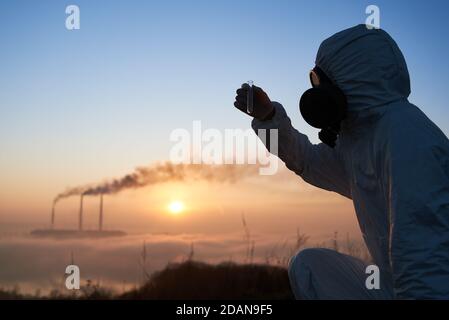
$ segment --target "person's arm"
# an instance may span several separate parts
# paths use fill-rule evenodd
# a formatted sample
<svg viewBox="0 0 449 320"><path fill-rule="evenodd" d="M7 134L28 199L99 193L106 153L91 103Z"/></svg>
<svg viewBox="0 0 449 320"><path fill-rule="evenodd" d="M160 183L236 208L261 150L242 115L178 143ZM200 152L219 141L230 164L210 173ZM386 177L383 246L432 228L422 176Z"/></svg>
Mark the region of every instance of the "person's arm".
<svg viewBox="0 0 449 320"><path fill-rule="evenodd" d="M430 126L425 128L407 127L402 123L394 128L385 147L385 160L384 184L385 194L388 201L390 224L390 256L396 297L400 299L449 299L449 294L449 148L447 138L442 134L435 134L436 130L432 131Z"/></svg>
<svg viewBox="0 0 449 320"><path fill-rule="evenodd" d="M351 198L349 180L347 176L343 165L335 150L322 143L318 144L312 144L306 135L299 133L296 129L292 127L290 120L281 104L272 101L274 112L268 120L261 121L256 118L253 119L252 126L256 133L258 129L278 129L278 156L286 165L289 169L299 175L307 182L317 187L330 191L336 192L348 198Z"/></svg>

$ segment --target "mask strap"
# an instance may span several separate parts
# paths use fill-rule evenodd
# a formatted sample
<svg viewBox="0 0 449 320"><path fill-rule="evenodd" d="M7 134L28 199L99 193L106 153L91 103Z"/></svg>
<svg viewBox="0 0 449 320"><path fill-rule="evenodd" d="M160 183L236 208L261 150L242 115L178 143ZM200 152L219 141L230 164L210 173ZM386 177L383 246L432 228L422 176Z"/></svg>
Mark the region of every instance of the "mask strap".
<svg viewBox="0 0 449 320"><path fill-rule="evenodd" d="M324 73L320 67L316 66L315 66L312 71L311 74L311 81L312 87L317 87L313 84L312 79L312 72L313 72L318 76L319 82L319 86L326 84L333 85L333 83L328 76Z"/></svg>

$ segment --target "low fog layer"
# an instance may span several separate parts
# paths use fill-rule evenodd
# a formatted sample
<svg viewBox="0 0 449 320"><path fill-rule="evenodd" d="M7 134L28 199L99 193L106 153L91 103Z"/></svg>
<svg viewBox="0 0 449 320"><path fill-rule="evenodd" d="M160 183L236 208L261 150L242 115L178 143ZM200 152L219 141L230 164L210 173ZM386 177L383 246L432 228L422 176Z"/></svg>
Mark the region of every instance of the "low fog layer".
<svg viewBox="0 0 449 320"><path fill-rule="evenodd" d="M192 235L133 235L120 238L116 238L93 240L61 240L37 239L26 237L5 238L0 240L0 287L12 289L15 285L19 287L22 292L33 292L38 288L47 293L51 289L62 289L65 281L64 273L66 266L71 263L71 257L73 253L74 263L80 267L82 285L89 279L95 283L99 282L103 286L111 287L118 291L140 284L143 278L141 265L144 240L146 249L146 269L148 273L161 269L171 262L179 262L188 258L192 253L192 245L194 259L215 263L224 261L247 262L251 259L255 262L285 263L294 249L295 241L295 234L283 237L251 235L250 242L242 233L228 236ZM254 242L253 255L250 251Z"/></svg>

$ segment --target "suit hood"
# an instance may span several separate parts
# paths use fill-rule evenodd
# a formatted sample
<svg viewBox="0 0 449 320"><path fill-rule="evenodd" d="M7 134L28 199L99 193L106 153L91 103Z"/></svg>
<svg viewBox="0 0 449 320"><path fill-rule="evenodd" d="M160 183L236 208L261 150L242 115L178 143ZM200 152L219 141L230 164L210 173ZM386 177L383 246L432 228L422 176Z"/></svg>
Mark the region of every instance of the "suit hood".
<svg viewBox="0 0 449 320"><path fill-rule="evenodd" d="M409 75L405 60L399 48L395 42L385 31L378 29L369 29L363 24L342 31L335 34L322 42L317 54L316 63L339 87L347 97L349 113L358 113L363 110L375 108L408 97L410 93L410 82Z"/></svg>

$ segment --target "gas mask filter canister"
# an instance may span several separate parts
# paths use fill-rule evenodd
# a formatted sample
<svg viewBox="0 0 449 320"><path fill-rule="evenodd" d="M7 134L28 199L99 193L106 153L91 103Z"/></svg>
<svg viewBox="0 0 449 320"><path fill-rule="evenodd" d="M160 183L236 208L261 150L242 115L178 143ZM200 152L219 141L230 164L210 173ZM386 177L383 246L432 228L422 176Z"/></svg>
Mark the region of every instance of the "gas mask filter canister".
<svg viewBox="0 0 449 320"><path fill-rule="evenodd" d="M340 122L346 117L347 107L347 102L344 94L324 73L317 65L310 73L311 88L304 92L300 99L300 113L306 122L313 127L320 129L319 138L322 142L331 147L335 147L337 138L340 132Z"/></svg>

